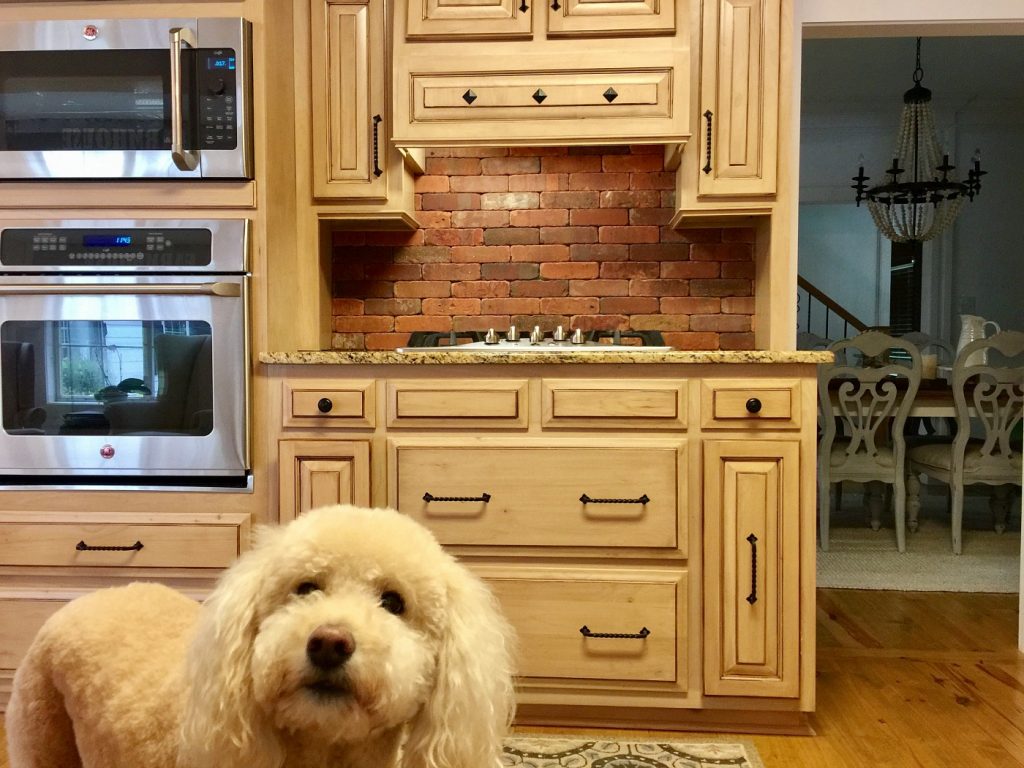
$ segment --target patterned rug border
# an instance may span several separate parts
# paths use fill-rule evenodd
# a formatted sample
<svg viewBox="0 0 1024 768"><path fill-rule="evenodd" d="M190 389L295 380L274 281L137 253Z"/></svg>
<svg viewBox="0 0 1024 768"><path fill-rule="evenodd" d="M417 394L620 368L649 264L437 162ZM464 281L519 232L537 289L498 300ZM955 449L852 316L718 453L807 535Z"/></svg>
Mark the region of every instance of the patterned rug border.
<svg viewBox="0 0 1024 768"><path fill-rule="evenodd" d="M541 741L599 741L626 744L664 744L676 746L689 744L698 745L716 744L737 745L744 747L749 768L765 768L765 765L752 739L744 736L733 736L729 734L718 734L682 733L666 731L663 736L618 737L612 734L594 733L579 733L553 734L545 732L515 732L508 735L505 739L533 739Z"/></svg>

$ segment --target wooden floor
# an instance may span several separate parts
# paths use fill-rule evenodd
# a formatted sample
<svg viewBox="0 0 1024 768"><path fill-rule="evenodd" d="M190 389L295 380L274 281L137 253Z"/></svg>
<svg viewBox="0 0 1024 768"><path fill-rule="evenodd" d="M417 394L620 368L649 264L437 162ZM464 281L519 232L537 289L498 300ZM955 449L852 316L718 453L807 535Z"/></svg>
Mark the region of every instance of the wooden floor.
<svg viewBox="0 0 1024 768"><path fill-rule="evenodd" d="M1024 657L1016 652L1017 596L945 593L902 593L820 589L818 596L818 706L812 722L816 737L751 737L768 768L1024 768ZM0 753L0 768L11 768L5 757Z"/></svg>

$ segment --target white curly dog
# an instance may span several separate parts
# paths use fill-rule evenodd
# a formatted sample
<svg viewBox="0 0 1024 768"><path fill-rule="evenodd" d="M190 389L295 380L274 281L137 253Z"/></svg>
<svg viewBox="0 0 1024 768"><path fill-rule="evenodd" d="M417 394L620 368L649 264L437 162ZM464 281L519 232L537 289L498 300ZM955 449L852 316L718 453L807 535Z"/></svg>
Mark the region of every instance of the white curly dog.
<svg viewBox="0 0 1024 768"><path fill-rule="evenodd" d="M43 625L16 674L6 722L11 768L491 768L501 764L501 740L512 714L511 631L487 586L446 553L425 528L393 510L335 506L314 510L287 525L262 530L257 543L228 570L203 606L166 586L141 583L101 590L71 602Z"/></svg>

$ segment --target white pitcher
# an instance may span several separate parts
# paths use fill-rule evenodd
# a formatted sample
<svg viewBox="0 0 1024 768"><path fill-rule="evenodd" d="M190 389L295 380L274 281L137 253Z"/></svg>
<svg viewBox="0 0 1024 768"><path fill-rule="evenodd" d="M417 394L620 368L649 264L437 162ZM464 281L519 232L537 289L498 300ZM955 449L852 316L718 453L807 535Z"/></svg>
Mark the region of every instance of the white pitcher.
<svg viewBox="0 0 1024 768"><path fill-rule="evenodd" d="M994 327L996 334L1002 330L999 324L994 321L988 320L976 315L963 314L959 317L961 321L961 330L957 346L957 355L970 343L986 337L985 328L990 325ZM970 355L964 362L965 366L985 365L987 361L987 355L985 350L978 350Z"/></svg>

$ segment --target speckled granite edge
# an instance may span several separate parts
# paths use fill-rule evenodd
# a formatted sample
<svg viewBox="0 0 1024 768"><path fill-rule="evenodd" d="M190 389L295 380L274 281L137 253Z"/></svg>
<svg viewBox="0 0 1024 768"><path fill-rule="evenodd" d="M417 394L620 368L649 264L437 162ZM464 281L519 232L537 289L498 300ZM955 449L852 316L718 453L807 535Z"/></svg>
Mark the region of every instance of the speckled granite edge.
<svg viewBox="0 0 1024 768"><path fill-rule="evenodd" d="M337 365L396 364L429 365L475 364L638 364L667 363L671 364L738 363L814 364L833 362L833 353L826 351L716 351L604 352L573 353L467 352L439 349L425 349L416 352L380 351L318 351L264 352L259 354L259 361L266 364L287 365Z"/></svg>

